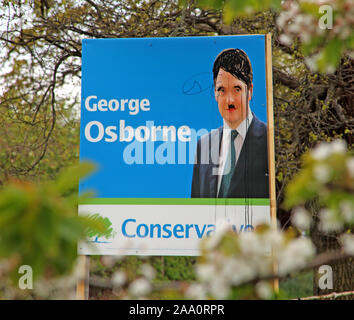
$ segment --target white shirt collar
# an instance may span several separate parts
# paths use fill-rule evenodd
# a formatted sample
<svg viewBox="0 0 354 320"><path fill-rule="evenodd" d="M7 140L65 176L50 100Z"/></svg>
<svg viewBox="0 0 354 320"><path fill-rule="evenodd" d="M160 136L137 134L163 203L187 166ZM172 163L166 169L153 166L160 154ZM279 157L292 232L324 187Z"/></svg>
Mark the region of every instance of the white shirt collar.
<svg viewBox="0 0 354 320"><path fill-rule="evenodd" d="M248 117L245 118L236 129L239 135L244 139L245 139L248 129L250 126L253 119L253 116L251 110L249 109L248 113ZM223 129L225 134L225 129L228 134L230 133L231 129L230 127L224 119L223 122Z"/></svg>

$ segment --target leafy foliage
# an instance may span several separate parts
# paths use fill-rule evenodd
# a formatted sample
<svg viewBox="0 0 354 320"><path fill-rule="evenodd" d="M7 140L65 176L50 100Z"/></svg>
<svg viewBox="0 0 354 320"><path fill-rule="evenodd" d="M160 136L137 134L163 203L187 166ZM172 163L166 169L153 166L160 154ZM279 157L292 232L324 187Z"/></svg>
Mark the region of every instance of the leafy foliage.
<svg viewBox="0 0 354 320"><path fill-rule="evenodd" d="M68 273L72 269L77 257L77 241L85 238L88 234L109 236L111 232L107 227L107 221L103 221L97 217L77 216L77 185L79 177L92 170L92 165L86 163L72 168L58 178L56 182L50 181L37 185L31 182L14 180L0 190L0 259L8 259L13 261L12 270L12 277L16 278L18 267L22 265L31 265L35 277L54 277Z"/></svg>
<svg viewBox="0 0 354 320"><path fill-rule="evenodd" d="M335 71L339 64L342 56L348 53L352 53L354 48L354 32L350 29L353 24L352 18L353 12L353 8L351 0L336 1L330 0L325 3L320 1L302 0L288 0L284 1L276 0L227 0L223 1L217 0L200 0L196 2L202 7L218 9L223 9L223 17L226 24L230 24L238 17L254 15L255 13L270 10L281 12L277 23L282 32L280 39L284 43L289 46L298 38L300 41L299 45L303 54L309 56L313 55L312 61L308 60L314 69L318 69L323 73L327 72L331 73ZM335 20L332 24L328 20ZM319 26L322 21L323 27ZM329 27L324 26L325 22Z"/></svg>
<svg viewBox="0 0 354 320"><path fill-rule="evenodd" d="M316 148L310 153L306 153L303 157L303 168L294 178L291 184L289 184L286 193L286 199L285 204L288 208L292 208L298 205L303 205L308 201L317 198L321 206L339 210L343 201L349 201L354 206L354 201L353 197L354 189L354 175L352 169L354 158L354 151L345 152L345 143L338 141L337 142L320 146Z"/></svg>

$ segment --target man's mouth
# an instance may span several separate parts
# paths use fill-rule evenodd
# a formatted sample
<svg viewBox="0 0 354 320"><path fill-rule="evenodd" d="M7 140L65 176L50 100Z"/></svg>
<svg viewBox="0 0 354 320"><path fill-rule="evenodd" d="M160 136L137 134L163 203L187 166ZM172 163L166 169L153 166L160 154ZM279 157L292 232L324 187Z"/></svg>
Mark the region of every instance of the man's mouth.
<svg viewBox="0 0 354 320"><path fill-rule="evenodd" d="M232 110L236 109L235 105L229 105L228 108L228 110Z"/></svg>

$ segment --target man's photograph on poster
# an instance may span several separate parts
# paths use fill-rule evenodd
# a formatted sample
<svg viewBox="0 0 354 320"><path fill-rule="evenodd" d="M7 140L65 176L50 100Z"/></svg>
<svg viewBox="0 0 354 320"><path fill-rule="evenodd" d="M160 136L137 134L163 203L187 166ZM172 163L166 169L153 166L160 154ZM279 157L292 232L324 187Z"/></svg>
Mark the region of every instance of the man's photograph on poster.
<svg viewBox="0 0 354 320"><path fill-rule="evenodd" d="M209 134L203 136L198 142L193 174L191 198L269 198L269 192L267 138L267 125L263 122L253 113L250 105L253 93L256 89L253 85L253 72L251 62L245 51L238 48L224 49L217 57L213 65L213 80L215 100L220 114L223 120L223 125L216 130L212 130Z"/></svg>

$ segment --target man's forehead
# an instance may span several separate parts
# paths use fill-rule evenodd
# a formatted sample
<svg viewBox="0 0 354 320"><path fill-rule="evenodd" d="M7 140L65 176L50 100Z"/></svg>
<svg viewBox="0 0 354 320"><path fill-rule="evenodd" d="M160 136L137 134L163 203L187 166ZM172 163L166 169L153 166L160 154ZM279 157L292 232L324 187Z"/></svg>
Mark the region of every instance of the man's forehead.
<svg viewBox="0 0 354 320"><path fill-rule="evenodd" d="M229 82L242 85L246 85L246 83L232 74L228 72L221 68L220 69L216 78L216 84L221 84L226 82L229 83Z"/></svg>

